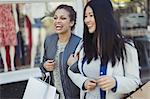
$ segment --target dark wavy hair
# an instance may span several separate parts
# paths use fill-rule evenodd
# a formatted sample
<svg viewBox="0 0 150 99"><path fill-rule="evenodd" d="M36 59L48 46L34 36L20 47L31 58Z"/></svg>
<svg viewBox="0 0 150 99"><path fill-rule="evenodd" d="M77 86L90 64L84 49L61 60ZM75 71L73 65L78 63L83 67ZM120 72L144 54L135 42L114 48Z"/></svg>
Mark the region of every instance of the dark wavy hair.
<svg viewBox="0 0 150 99"><path fill-rule="evenodd" d="M71 28L72 31L75 27L76 21L76 12L73 7L68 5L62 4L60 5L54 10L53 14L59 9L63 9L67 11L68 12L69 12L70 21L72 21L70 22L74 21L74 24Z"/></svg>
<svg viewBox="0 0 150 99"><path fill-rule="evenodd" d="M102 65L107 65L109 61L113 64L111 65L114 66L118 59L120 61L122 58L122 62L127 56L126 55L125 42L127 41L122 35L121 30L116 21L114 18L113 12L113 8L111 3L110 0L92 0L86 4L84 11L84 17L85 15L85 11L87 7L87 6L91 7L93 11L96 24L96 29L94 33L89 33L88 28L84 22L84 29L83 40L83 44L85 55L85 56L87 59L87 63L90 63L93 58L96 59L97 59L99 55L101 58Z"/></svg>

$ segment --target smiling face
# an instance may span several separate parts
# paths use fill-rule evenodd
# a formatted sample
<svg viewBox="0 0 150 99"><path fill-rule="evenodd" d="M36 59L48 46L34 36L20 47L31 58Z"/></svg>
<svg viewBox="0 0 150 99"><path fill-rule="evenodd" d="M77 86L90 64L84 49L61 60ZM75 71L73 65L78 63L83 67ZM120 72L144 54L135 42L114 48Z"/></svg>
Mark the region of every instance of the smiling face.
<svg viewBox="0 0 150 99"><path fill-rule="evenodd" d="M71 33L71 28L74 24L74 22L72 21L70 21L69 12L64 9L58 9L55 11L54 18L54 22L53 20L54 24L54 28L57 33L62 33L60 34L65 33Z"/></svg>
<svg viewBox="0 0 150 99"><path fill-rule="evenodd" d="M84 21L88 28L89 32L90 33L94 33L96 29L96 24L93 11L91 7L89 6L88 5L85 11Z"/></svg>

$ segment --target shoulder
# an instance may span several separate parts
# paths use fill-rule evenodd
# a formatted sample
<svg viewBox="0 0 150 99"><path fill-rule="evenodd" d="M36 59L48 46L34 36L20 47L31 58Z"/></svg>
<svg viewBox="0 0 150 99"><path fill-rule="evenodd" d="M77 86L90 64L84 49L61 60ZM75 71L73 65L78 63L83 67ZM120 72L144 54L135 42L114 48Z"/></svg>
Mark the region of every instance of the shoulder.
<svg viewBox="0 0 150 99"><path fill-rule="evenodd" d="M58 39L58 34L55 33L55 34L48 35L45 39L44 46L46 48L51 47L49 46L54 46L56 43Z"/></svg>
<svg viewBox="0 0 150 99"><path fill-rule="evenodd" d="M54 33L55 34L51 34L46 37L45 42L48 42L57 38L58 36L58 34Z"/></svg>
<svg viewBox="0 0 150 99"><path fill-rule="evenodd" d="M46 41L48 39L51 39L57 37L58 34L54 33L55 34L51 34L46 37Z"/></svg>
<svg viewBox="0 0 150 99"><path fill-rule="evenodd" d="M75 40L80 41L82 39L80 37L74 34L72 34L72 38Z"/></svg>
<svg viewBox="0 0 150 99"><path fill-rule="evenodd" d="M131 49L136 50L136 48L133 42L134 41L129 41L125 43L125 46L126 50L133 50Z"/></svg>
<svg viewBox="0 0 150 99"><path fill-rule="evenodd" d="M125 47L127 56L131 56L129 57L133 56L132 57L137 55L137 53L138 55L137 50L133 42L128 42L130 43L125 43Z"/></svg>

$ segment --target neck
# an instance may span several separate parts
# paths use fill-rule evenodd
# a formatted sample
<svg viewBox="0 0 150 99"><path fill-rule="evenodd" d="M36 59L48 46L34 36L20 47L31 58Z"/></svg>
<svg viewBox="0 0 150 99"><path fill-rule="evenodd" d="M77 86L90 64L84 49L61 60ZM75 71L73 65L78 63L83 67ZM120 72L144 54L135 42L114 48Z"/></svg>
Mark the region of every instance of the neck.
<svg viewBox="0 0 150 99"><path fill-rule="evenodd" d="M64 43L69 41L71 34L72 33L63 33L58 35L59 37L59 42Z"/></svg>

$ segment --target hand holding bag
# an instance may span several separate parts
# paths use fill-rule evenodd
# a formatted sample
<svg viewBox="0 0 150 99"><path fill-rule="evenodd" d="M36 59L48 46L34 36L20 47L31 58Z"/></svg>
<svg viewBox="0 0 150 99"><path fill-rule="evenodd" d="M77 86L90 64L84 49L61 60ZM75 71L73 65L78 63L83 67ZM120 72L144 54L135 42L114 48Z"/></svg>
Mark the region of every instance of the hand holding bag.
<svg viewBox="0 0 150 99"><path fill-rule="evenodd" d="M23 94L23 99L57 99L58 96L56 94L56 88L52 86L44 81L40 80L42 79L30 78L27 84L24 95Z"/></svg>
<svg viewBox="0 0 150 99"><path fill-rule="evenodd" d="M150 81L148 81L148 82L139 87L136 91L132 92L131 93L130 95L125 98L126 99L150 99Z"/></svg>

